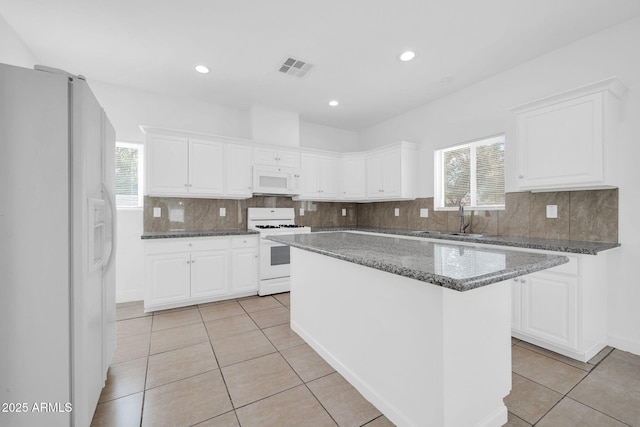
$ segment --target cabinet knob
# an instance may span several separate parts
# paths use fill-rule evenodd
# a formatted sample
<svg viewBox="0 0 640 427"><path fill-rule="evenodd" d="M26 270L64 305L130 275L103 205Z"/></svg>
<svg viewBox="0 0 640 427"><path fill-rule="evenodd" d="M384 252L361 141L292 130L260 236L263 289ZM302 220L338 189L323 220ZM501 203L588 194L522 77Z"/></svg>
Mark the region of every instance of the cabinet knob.
<svg viewBox="0 0 640 427"><path fill-rule="evenodd" d="M188 187L190 185L188 184L184 184L185 187Z"/></svg>
<svg viewBox="0 0 640 427"><path fill-rule="evenodd" d="M523 179L524 177L524 175L519 175L518 177L519 179Z"/></svg>
<svg viewBox="0 0 640 427"><path fill-rule="evenodd" d="M190 264L190 261L188 260L185 262L188 264Z"/></svg>
<svg viewBox="0 0 640 427"><path fill-rule="evenodd" d="M521 281L520 279L521 283L524 283L522 284L526 283L526 279L521 279Z"/></svg>
<svg viewBox="0 0 640 427"><path fill-rule="evenodd" d="M192 243L189 243L188 246L191 247L192 245Z"/></svg>

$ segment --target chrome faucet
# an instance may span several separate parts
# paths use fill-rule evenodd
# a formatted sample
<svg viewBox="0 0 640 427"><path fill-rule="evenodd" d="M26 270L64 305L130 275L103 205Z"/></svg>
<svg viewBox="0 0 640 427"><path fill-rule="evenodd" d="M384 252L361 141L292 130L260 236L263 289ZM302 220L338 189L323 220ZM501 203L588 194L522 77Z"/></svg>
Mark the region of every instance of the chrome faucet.
<svg viewBox="0 0 640 427"><path fill-rule="evenodd" d="M470 223L465 224L464 217L464 206L460 202L459 207L458 215L460 218L460 228L459 232L461 233L465 233L467 228L469 227Z"/></svg>

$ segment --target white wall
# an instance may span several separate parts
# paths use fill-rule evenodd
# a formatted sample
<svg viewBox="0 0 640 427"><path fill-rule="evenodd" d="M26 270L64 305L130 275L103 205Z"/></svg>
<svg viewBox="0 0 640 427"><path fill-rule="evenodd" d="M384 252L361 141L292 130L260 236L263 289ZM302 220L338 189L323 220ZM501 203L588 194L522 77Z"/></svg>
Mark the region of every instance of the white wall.
<svg viewBox="0 0 640 427"><path fill-rule="evenodd" d="M251 134L250 138L257 142L262 143L288 146L291 147L300 147L299 113L271 108L260 105L254 105L250 108Z"/></svg>
<svg viewBox="0 0 640 427"><path fill-rule="evenodd" d="M640 36L640 17L578 41L433 102L360 132L359 136L362 146L373 147L403 139L420 143L422 147L421 156L422 173L419 194L430 197L433 193L433 171L429 156L433 148L439 148L502 132L506 132L507 168L507 191L516 191L516 172L515 119L509 109L514 106L617 75L630 89L624 105L619 142L621 147L618 165L624 177L620 184L619 217L619 237L622 247L610 255L612 259L609 277L609 333L611 345L640 354L640 288L638 284L636 263L640 256L640 243L637 238L638 213L640 209L640 169L638 165L640 154L640 52L637 47Z"/></svg>
<svg viewBox="0 0 640 427"><path fill-rule="evenodd" d="M340 152L351 152L360 151L358 134L355 132L324 126L308 122L300 121L300 147L319 149Z"/></svg>
<svg viewBox="0 0 640 427"><path fill-rule="evenodd" d="M2 63L29 68L33 68L34 65L38 63L37 59L14 30L9 25L4 18L0 14L0 63Z"/></svg>
<svg viewBox="0 0 640 427"><path fill-rule="evenodd" d="M170 96L94 81L87 76L89 85L105 110L116 130L117 137L122 140L139 141L143 140L139 126L141 125L229 136L240 138L250 138L250 123L248 111L210 103L194 99Z"/></svg>

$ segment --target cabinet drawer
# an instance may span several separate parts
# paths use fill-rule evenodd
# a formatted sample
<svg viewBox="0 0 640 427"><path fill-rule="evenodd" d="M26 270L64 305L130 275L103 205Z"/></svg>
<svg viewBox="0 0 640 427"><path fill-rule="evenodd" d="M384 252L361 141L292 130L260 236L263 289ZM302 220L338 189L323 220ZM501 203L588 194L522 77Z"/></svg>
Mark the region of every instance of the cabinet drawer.
<svg viewBox="0 0 640 427"><path fill-rule="evenodd" d="M246 236L244 237L236 237L232 238L232 248L238 248L257 247L258 245L258 237L256 236Z"/></svg>
<svg viewBox="0 0 640 427"><path fill-rule="evenodd" d="M578 275L578 258L571 256L566 256L569 258L569 262L555 267L545 271L546 272L561 273L563 274Z"/></svg>
<svg viewBox="0 0 640 427"><path fill-rule="evenodd" d="M203 251L208 250L224 250L230 248L230 239L227 237L203 237L201 238L190 238L186 239L180 238L160 239L146 242L145 249L145 253L150 254L171 253L180 252Z"/></svg>

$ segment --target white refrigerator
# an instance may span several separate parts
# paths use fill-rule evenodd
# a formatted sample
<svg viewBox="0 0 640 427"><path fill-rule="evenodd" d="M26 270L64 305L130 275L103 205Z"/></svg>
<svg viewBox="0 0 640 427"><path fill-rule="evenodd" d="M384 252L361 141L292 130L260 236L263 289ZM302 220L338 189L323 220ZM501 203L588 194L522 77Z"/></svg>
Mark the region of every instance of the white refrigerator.
<svg viewBox="0 0 640 427"><path fill-rule="evenodd" d="M115 182L115 132L104 112L82 77L43 67L34 70L0 64L0 405L0 425L7 427L20 426L67 426L84 427L90 425L115 347L115 200L113 194Z"/></svg>

